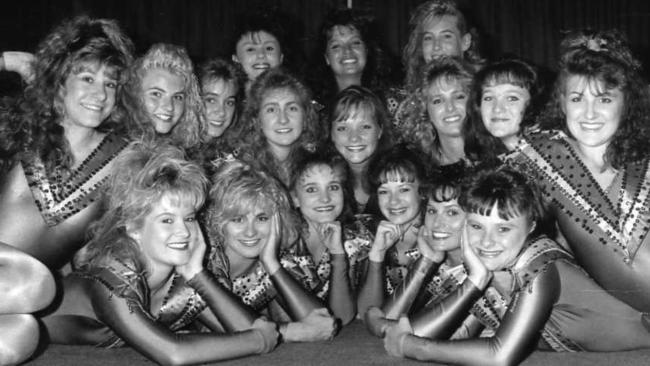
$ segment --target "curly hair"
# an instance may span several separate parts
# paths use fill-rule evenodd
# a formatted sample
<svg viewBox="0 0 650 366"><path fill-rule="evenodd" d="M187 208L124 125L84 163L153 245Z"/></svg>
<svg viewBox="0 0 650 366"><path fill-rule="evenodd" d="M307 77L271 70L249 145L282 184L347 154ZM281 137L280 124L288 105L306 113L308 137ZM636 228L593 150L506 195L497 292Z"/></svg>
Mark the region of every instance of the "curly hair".
<svg viewBox="0 0 650 366"><path fill-rule="evenodd" d="M367 52L366 62L360 83L379 95L389 86L393 71L392 65L389 57L379 43L377 26L374 19L368 14L359 10L347 9L335 9L327 15L321 27L316 52L314 56L317 71L310 74L315 77L313 84L317 100L326 105L333 99L338 92L336 80L331 68L324 60L323 55L326 51L329 43L337 27L345 27L358 32Z"/></svg>
<svg viewBox="0 0 650 366"><path fill-rule="evenodd" d="M288 168L288 172L292 172L297 158L303 151L314 151L320 144L322 140L321 127L312 100L312 94L305 84L282 67L267 70L255 80L248 94L245 108L240 125L240 131L234 131L241 139L240 151L243 159L270 172L277 174L281 181L288 184L288 177L281 177L283 171L282 167ZM261 122L259 117L264 100L269 94L279 90L287 90L295 95L304 112L303 129L297 141L292 144L290 154L287 162L281 163L268 147L267 139L262 130Z"/></svg>
<svg viewBox="0 0 650 366"><path fill-rule="evenodd" d="M455 17L457 26L461 35L471 34L472 40L470 47L464 53L463 58L468 62L475 65L481 65L484 61L478 53L478 34L474 28L470 28L466 17L460 9L455 0L430 0L419 5L412 13L409 23L411 30L408 42L403 51L402 57L402 61L406 71L406 87L407 91L411 92L417 89L420 85L419 77L421 73L422 68L426 66L426 62L423 55L422 44L425 24L432 19L447 16Z"/></svg>
<svg viewBox="0 0 650 366"><path fill-rule="evenodd" d="M343 210L337 219L343 223L351 221L357 208L351 181L351 177L349 167L345 159L334 149L328 148L312 153L303 154L297 161L294 169L292 173L289 185L289 191L295 193L299 180L311 169L317 166L328 166L334 171L338 172L341 178L341 184L343 195Z"/></svg>
<svg viewBox="0 0 650 366"><path fill-rule="evenodd" d="M133 44L115 20L93 19L86 16L80 16L62 22L40 42L35 52L35 61L33 65L34 79L26 88L23 96L15 107L3 110L2 123L10 123L12 146L2 147L3 152L10 151L4 159L13 159L14 153L23 152L35 154L43 161L49 173L53 174L60 169L64 172L68 171L73 163L71 148L64 135L64 127L60 124L65 112L61 92L66 81L70 75L80 72L84 63L93 63L109 67L118 80L117 99L125 79L122 71L132 63ZM113 129L120 120L117 114L120 108L117 102L108 119L98 128L102 131L107 132Z"/></svg>
<svg viewBox="0 0 650 366"><path fill-rule="evenodd" d="M421 187L421 189L426 200L437 202L447 202L459 198L462 190L462 185L465 179L468 175L466 169L460 169L453 171L445 171L445 173L438 171L431 172L428 179Z"/></svg>
<svg viewBox="0 0 650 366"><path fill-rule="evenodd" d="M627 163L641 160L649 155L650 123L650 98L645 80L640 73L640 63L633 55L624 36L616 31L593 32L589 31L578 31L568 35L561 43L562 54L559 66L559 72L553 88L548 106L539 117L540 127L544 129L561 129L570 136L566 123L566 116L562 109L562 105L566 91L567 80L573 76L583 77L590 83L601 84L606 90L620 89L624 96L624 108L619 127L605 153L605 161L618 169Z"/></svg>
<svg viewBox="0 0 650 366"><path fill-rule="evenodd" d="M436 130L427 111L428 97L428 90L431 86L444 82L448 83L453 82L459 83L463 90L469 97L471 93L471 87L474 74L473 69L464 61L449 57L441 57L433 60L425 66L421 77L422 85L408 96L402 118L404 122L403 126L402 137L404 141L416 147L437 163L437 156L440 148ZM465 123L470 123L472 116L468 110Z"/></svg>
<svg viewBox="0 0 650 366"><path fill-rule="evenodd" d="M377 145L378 149L373 155L391 148L393 144L394 140L392 123L385 105L378 96L369 89L365 87L353 85L338 93L332 103L327 113L329 122L328 128L326 132L329 140L331 140L331 133L334 123L346 120L352 118L361 110L365 111L370 119L376 122L381 130L381 135Z"/></svg>
<svg viewBox="0 0 650 366"><path fill-rule="evenodd" d="M292 206L287 191L280 182L265 172L257 169L247 163L237 160L221 166L214 175L212 179L212 187L209 193L209 200L205 213L205 223L208 236L212 246L225 246L224 227L232 218L243 215L256 207L263 208L268 214L277 214L280 220L281 234L281 248L287 248L297 239L301 223Z"/></svg>
<svg viewBox="0 0 650 366"><path fill-rule="evenodd" d="M535 119L540 109L541 89L537 71L533 66L519 59L505 59L487 65L475 75L470 98L474 115L464 126L465 152L466 157L474 161L487 161L496 160L499 154L505 153L509 150L500 139L492 135L486 128L480 112L483 92L486 87L504 84L511 84L527 90L531 94L519 127L520 133L524 133L535 125Z"/></svg>
<svg viewBox="0 0 650 366"><path fill-rule="evenodd" d="M170 132L168 138L174 144L187 149L197 145L203 132L206 128L202 102L198 82L194 72L193 64L185 49L180 46L160 43L150 47L146 54L135 61L128 71L128 79L122 95L122 103L125 108L128 134L134 139L159 139L151 118L145 107L144 92L142 88L142 82L149 70L156 69L163 69L183 78L185 85L184 113Z"/></svg>
<svg viewBox="0 0 650 366"><path fill-rule="evenodd" d="M81 269L101 266L116 260L128 265L138 273L146 270L146 260L142 255L139 245L128 234L127 230L138 230L143 227L146 217L163 197L169 197L174 203L189 202L198 211L204 203L208 186L208 180L200 166L186 160L184 151L178 147L162 142L133 141L123 152L115 163L115 172L110 178L105 202L106 212L98 221L92 224L90 231L91 240L75 260L75 265Z"/></svg>

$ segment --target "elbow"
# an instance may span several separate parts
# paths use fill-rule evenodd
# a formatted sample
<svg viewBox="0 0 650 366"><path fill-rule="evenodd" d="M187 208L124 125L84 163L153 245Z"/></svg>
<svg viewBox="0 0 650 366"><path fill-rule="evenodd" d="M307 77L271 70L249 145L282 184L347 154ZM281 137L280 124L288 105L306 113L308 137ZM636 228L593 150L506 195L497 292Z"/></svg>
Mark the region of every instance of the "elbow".
<svg viewBox="0 0 650 366"><path fill-rule="evenodd" d="M154 354L150 354L149 357L150 359L159 364L165 366L180 366L189 364L185 359L181 351L175 347L167 347L164 351L160 350Z"/></svg>

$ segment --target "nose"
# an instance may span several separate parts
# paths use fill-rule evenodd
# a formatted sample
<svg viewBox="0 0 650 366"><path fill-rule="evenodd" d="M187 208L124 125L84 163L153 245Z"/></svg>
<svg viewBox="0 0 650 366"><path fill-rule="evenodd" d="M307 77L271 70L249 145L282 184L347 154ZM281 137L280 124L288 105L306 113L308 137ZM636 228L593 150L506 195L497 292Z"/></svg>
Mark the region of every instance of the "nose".
<svg viewBox="0 0 650 366"><path fill-rule="evenodd" d="M589 101L586 103L586 107L585 114L586 119L591 120L595 118L597 113L596 110L594 101Z"/></svg>
<svg viewBox="0 0 650 366"><path fill-rule="evenodd" d="M257 49L256 53L256 57L259 59L264 59L266 56L266 54L263 47L261 47Z"/></svg>
<svg viewBox="0 0 650 366"><path fill-rule="evenodd" d="M497 112L502 112L504 109L504 104L503 100L497 99L493 105L493 111L499 113Z"/></svg>
<svg viewBox="0 0 650 366"><path fill-rule="evenodd" d="M454 102L451 98L445 102L445 110L449 112L450 112L454 111L456 107L455 106Z"/></svg>
<svg viewBox="0 0 650 366"><path fill-rule="evenodd" d="M442 43L440 39L436 37L433 42L433 48L436 50L441 50L442 46Z"/></svg>
<svg viewBox="0 0 650 366"><path fill-rule="evenodd" d="M215 103L215 105L210 107L207 109L208 113L208 115L212 115L216 117L217 118L221 118L225 117L225 109L221 103Z"/></svg>
<svg viewBox="0 0 650 366"><path fill-rule="evenodd" d="M246 237L252 237L256 235L257 233L257 231L253 220L252 220L246 223L244 234Z"/></svg>
<svg viewBox="0 0 650 366"><path fill-rule="evenodd" d="M174 106L172 102L171 97L164 97L161 99L160 108L163 112L172 113L173 113L174 109Z"/></svg>
<svg viewBox="0 0 650 366"><path fill-rule="evenodd" d="M389 193L389 204L396 204L400 202L399 198L397 194Z"/></svg>
<svg viewBox="0 0 650 366"><path fill-rule="evenodd" d="M361 134L359 130L357 129L351 129L350 131L349 140L352 142L357 142L361 140Z"/></svg>
<svg viewBox="0 0 650 366"><path fill-rule="evenodd" d="M347 44L342 46L342 52L344 56L349 56L352 52L352 46Z"/></svg>
<svg viewBox="0 0 650 366"><path fill-rule="evenodd" d="M280 111L279 116L279 123L282 124L287 124L289 121L288 112L284 109Z"/></svg>
<svg viewBox="0 0 650 366"><path fill-rule="evenodd" d="M435 214L432 217L432 228L430 229L435 229L442 228L444 225L444 220L442 216L443 215Z"/></svg>
<svg viewBox="0 0 650 366"><path fill-rule="evenodd" d="M107 98L108 94L106 90L106 86L102 83L96 82L94 86L93 95L98 101L105 101Z"/></svg>
<svg viewBox="0 0 650 366"><path fill-rule="evenodd" d="M483 248L488 249L494 246L495 245L495 241L494 241L491 233L485 233L481 241L481 244Z"/></svg>
<svg viewBox="0 0 650 366"><path fill-rule="evenodd" d="M330 196L330 192L326 189L322 190L319 198L321 202L325 203L329 203L331 200Z"/></svg>
<svg viewBox="0 0 650 366"><path fill-rule="evenodd" d="M177 224L177 236L182 237L189 237L190 235L190 230L189 225L192 225L192 223L189 223L183 220L178 226Z"/></svg>

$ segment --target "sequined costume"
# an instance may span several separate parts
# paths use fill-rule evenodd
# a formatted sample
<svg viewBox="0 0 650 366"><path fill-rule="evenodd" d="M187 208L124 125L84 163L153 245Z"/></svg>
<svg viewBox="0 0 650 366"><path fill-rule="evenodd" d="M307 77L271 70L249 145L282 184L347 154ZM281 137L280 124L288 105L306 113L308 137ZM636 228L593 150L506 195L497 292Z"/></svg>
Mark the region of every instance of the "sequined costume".
<svg viewBox="0 0 650 366"><path fill-rule="evenodd" d="M109 265L89 269L83 272L75 272L64 279L64 298L56 313L43 319L53 343L93 345L103 347L118 347L127 344L157 362L171 358L184 363L199 363L251 354L262 348L263 337L254 330L228 335L216 332L224 328L229 331L237 330L238 325L252 321L256 315L245 307L222 285L205 269L186 283L181 277L175 274L170 288L159 310L151 312L150 292L144 275L134 271L120 261L112 261ZM175 332L200 319L214 331L202 333ZM202 314L207 305L220 323L211 323L210 317Z"/></svg>
<svg viewBox="0 0 650 366"><path fill-rule="evenodd" d="M85 231L88 225L100 215L99 200L105 184L111 172L114 160L125 147L128 142L117 136L108 134L93 152L76 168L69 172L47 172L44 164L38 157L31 154L24 154L3 179L0 189L0 205L6 214L0 217L0 241L15 247L35 257L51 268L58 268L71 259L72 254L83 244Z"/></svg>
<svg viewBox="0 0 650 366"><path fill-rule="evenodd" d="M496 314L475 314L486 327L494 330L494 336L459 340L451 342L444 341L454 332L474 303L483 293L467 280L452 294L443 301L411 317L415 335L404 339L403 349L406 356L445 363L482 364L498 359L507 364L518 364L537 347L559 351L610 351L650 347L650 334L643 324L642 314L605 292L574 263L572 257L553 241L543 236L526 244L514 263L500 273L496 272L492 284L506 299L507 307Z"/></svg>
<svg viewBox="0 0 650 366"><path fill-rule="evenodd" d="M518 148L519 154L511 156L508 162L526 173L540 185L557 218L560 230L568 243L577 261L597 283L614 296L642 312L650 312L650 250L648 233L650 226L650 159L627 164L617 172L615 179L607 190L602 189L582 162L577 152L571 145L568 137L562 132L553 131L529 135L526 143Z"/></svg>

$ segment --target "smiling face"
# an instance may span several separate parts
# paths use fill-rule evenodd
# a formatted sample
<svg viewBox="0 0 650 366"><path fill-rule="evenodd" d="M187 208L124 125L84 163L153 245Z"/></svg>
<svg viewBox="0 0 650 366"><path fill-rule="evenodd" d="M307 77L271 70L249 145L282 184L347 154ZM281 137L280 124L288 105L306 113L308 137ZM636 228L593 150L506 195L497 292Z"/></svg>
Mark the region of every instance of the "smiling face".
<svg viewBox="0 0 650 366"><path fill-rule="evenodd" d="M596 80L590 80L580 75L573 75L566 78L565 92L561 101L561 105L566 117L567 128L573 137L577 140L578 144L587 147L605 147L609 145L620 125L625 105L624 93L619 89L607 89L602 81Z"/></svg>
<svg viewBox="0 0 650 366"><path fill-rule="evenodd" d="M381 136L382 131L376 120L366 108L360 107L350 111L347 118L337 120L332 123L331 136L332 141L337 150L350 165L368 163L377 149L379 140Z"/></svg>
<svg viewBox="0 0 650 366"><path fill-rule="evenodd" d="M452 15L432 16L428 21L423 24L422 31L422 51L424 60L428 63L435 58L442 56L458 57L462 58L463 54L471 45L471 34L462 34L458 26L456 17Z"/></svg>
<svg viewBox="0 0 650 366"><path fill-rule="evenodd" d="M517 140L520 132L520 125L527 107L530 100L530 94L528 90L513 84L504 84L483 86L480 104L480 111L483 123L488 131L494 136L501 139L508 146L512 142Z"/></svg>
<svg viewBox="0 0 650 366"><path fill-rule="evenodd" d="M462 208L459 205L457 199L452 199L448 201L438 202L429 198L426 209L424 224L431 232L432 244L433 249L440 251L451 251L459 248L464 223L466 215Z"/></svg>
<svg viewBox="0 0 650 366"><path fill-rule="evenodd" d="M149 266L170 270L177 266L185 264L189 261L199 235L199 226L195 216L196 210L192 203L167 194L154 204L150 213L145 216L142 228L127 230L130 236L138 243Z"/></svg>
<svg viewBox="0 0 650 366"><path fill-rule="evenodd" d="M247 33L242 36L237 43L236 48L236 52L233 56L233 61L241 65L249 80L254 80L261 74L268 69L277 67L282 64L283 56L280 44L276 37L265 31L259 31L257 32Z"/></svg>
<svg viewBox="0 0 650 366"><path fill-rule="evenodd" d="M497 271L505 269L514 264L522 249L528 236L533 230L535 226L528 217L520 215L512 217L507 220L499 217L498 208L495 204L488 216L477 213L468 213L467 218L468 241L480 259L489 271Z"/></svg>
<svg viewBox="0 0 650 366"><path fill-rule="evenodd" d="M439 136L457 137L462 136L462 130L467 116L466 111L468 96L460 82L456 79L447 80L444 78L435 80L426 88L427 108L428 116Z"/></svg>
<svg viewBox="0 0 650 366"><path fill-rule="evenodd" d="M145 71L145 74L142 80L142 88L144 104L147 113L154 125L155 130L159 134L168 134L178 122L184 113L185 105L185 83L183 77L163 68L154 68Z"/></svg>
<svg viewBox="0 0 650 366"><path fill-rule="evenodd" d="M367 48L358 30L352 27L341 25L337 25L332 28L330 37L327 43L325 55L326 62L332 70L335 76L356 75L360 77L365 67L367 60Z"/></svg>
<svg viewBox="0 0 650 366"><path fill-rule="evenodd" d="M378 203L380 210L387 220L394 224L405 224L417 218L420 212L421 199L419 193L419 189L420 183L416 180L413 182L407 182L399 177L395 177L396 179L390 179L386 182L381 184L377 190Z"/></svg>
<svg viewBox="0 0 650 366"><path fill-rule="evenodd" d="M63 118L61 123L65 129L75 128L94 129L100 126L103 121L108 118L115 105L117 86L117 74L114 68L103 65L96 62L83 62L76 66L66 79L60 93L63 106Z"/></svg>
<svg viewBox="0 0 650 366"><path fill-rule="evenodd" d="M290 149L293 144L298 140L303 131L305 111L299 97L293 90L285 88L268 90L262 99L258 117L261 123L262 131L271 149Z"/></svg>
<svg viewBox="0 0 650 366"><path fill-rule="evenodd" d="M210 137L220 137L231 124L235 114L237 89L234 80L227 81L223 79L213 79L205 83L202 87L202 96L206 117L208 124L207 132Z"/></svg>
<svg viewBox="0 0 650 366"><path fill-rule="evenodd" d="M242 210L241 214L231 217L223 227L224 245L226 255L233 261L237 259L254 259L258 258L266 242L271 230L271 220L272 212L266 207L256 206L246 210Z"/></svg>
<svg viewBox="0 0 650 366"><path fill-rule="evenodd" d="M343 209L344 198L342 185L343 179L341 169L333 169L330 165L320 164L311 167L304 171L297 182L292 195L295 206L299 208L303 216L308 220L315 223L326 223L335 221L341 213Z"/></svg>

